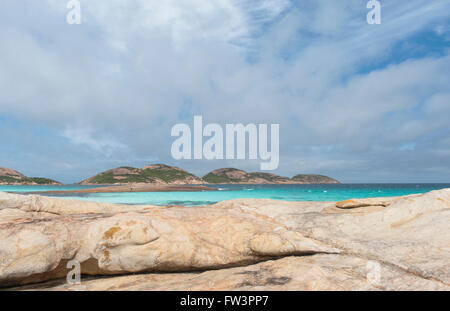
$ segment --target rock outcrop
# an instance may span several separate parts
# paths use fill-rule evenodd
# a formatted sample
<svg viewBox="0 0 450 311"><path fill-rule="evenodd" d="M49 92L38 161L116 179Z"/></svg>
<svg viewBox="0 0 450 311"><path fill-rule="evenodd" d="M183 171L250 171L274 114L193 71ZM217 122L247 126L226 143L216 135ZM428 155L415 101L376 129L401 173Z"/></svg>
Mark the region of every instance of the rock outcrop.
<svg viewBox="0 0 450 311"><path fill-rule="evenodd" d="M212 206L191 208L185 207L125 206L0 193L0 286L23 286L19 289L120 290L371 290L450 290L450 188L425 194L396 198L381 198L349 203L317 202L284 202L265 200L242 199L218 203ZM67 261L75 259L81 263L83 282L79 285L65 284ZM35 283L54 280L45 285ZM100 275L108 278L95 278Z"/></svg>
<svg viewBox="0 0 450 311"><path fill-rule="evenodd" d="M0 185L60 185L60 183L51 179L46 178L32 177L28 177L17 171L8 168L0 167Z"/></svg>

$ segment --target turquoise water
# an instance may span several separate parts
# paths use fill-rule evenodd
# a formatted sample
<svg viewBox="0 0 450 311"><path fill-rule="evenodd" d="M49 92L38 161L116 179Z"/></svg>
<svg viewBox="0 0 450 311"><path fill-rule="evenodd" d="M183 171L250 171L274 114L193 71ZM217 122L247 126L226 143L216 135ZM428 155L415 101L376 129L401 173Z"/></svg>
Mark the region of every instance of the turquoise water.
<svg viewBox="0 0 450 311"><path fill-rule="evenodd" d="M354 198L381 197L386 196L398 196L426 192L439 189L450 188L450 184L338 184L326 185L214 185L219 191L189 192L159 192L137 193L112 193L72 195L52 195L59 197L90 201L127 204L171 205L198 206L210 204L226 200L241 198L263 198L288 201L339 201ZM68 186L0 186L0 191L22 193L41 191L89 189L97 186L66 185Z"/></svg>
<svg viewBox="0 0 450 311"><path fill-rule="evenodd" d="M8 186L0 185L0 192L20 192L18 193L25 192L23 193L29 192L52 191L65 191L85 189L88 189L100 187L102 186L93 186L71 185L45 185L23 186Z"/></svg>

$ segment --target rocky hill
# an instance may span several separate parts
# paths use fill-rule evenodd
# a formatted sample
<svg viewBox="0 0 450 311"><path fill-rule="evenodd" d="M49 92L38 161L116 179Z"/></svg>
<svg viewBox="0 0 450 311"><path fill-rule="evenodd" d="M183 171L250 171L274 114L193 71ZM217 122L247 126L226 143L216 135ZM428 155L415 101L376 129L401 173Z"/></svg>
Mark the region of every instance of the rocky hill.
<svg viewBox="0 0 450 311"><path fill-rule="evenodd" d="M323 183L338 183L340 182L326 176L318 175L298 175L293 178L284 177L274 174L262 172L254 172L250 173L234 168L224 168L215 170L200 178L189 172L180 168L161 164L153 164L142 168L126 167L121 167L109 170L96 175L81 182L82 185L106 185L129 184L175 184L179 185L184 184L282 184L300 184Z"/></svg>
<svg viewBox="0 0 450 311"><path fill-rule="evenodd" d="M122 184L134 183L161 184L203 184L204 182L196 176L182 169L162 164L156 164L152 165L149 165L142 168L126 167L122 167L109 170L94 176L81 182L82 185L94 185L99 184L99 185Z"/></svg>
<svg viewBox="0 0 450 311"><path fill-rule="evenodd" d="M301 183L312 184L336 184L341 182L327 176L321 175L304 174L300 174L293 177L292 178L293 181Z"/></svg>
<svg viewBox="0 0 450 311"><path fill-rule="evenodd" d="M237 184L298 184L321 183L339 183L339 182L326 176L318 175L296 175L293 179L269 173L256 172L254 173L248 173L244 171L233 168L223 168L211 172L204 176L203 179L206 183L215 184L230 184L228 183Z"/></svg>
<svg viewBox="0 0 450 311"><path fill-rule="evenodd" d="M203 177L203 180L208 183L215 184L240 183L247 184L281 183L289 183L289 178L284 177L273 174L257 172L258 173L248 173L244 171L233 168L223 168L221 169L215 170L209 173Z"/></svg>
<svg viewBox="0 0 450 311"><path fill-rule="evenodd" d="M15 170L7 168L0 167L0 185L56 185L60 184L60 183L51 179L46 178L32 177L28 177Z"/></svg>

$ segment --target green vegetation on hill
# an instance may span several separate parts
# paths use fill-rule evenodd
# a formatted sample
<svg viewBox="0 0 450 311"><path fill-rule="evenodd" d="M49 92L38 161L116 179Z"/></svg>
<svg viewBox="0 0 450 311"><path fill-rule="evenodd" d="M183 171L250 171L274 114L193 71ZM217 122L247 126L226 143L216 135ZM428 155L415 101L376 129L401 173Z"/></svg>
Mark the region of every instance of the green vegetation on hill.
<svg viewBox="0 0 450 311"><path fill-rule="evenodd" d="M183 180L189 177L197 178L196 176L190 173L180 170L175 170L168 166L167 166L163 169L165 170L157 169L144 169L142 172L143 175L148 177L149 178L155 178L160 179L167 183L170 183L179 180Z"/></svg>
<svg viewBox="0 0 450 311"><path fill-rule="evenodd" d="M98 184L107 184L130 183L149 183L154 182L154 179L150 179L138 174L123 174L117 175L112 171L108 171L95 176L93 178L89 179L89 183ZM132 168L136 170L138 169Z"/></svg>
<svg viewBox="0 0 450 311"><path fill-rule="evenodd" d="M248 173L244 171L232 168L227 168L223 169L219 169L209 173L203 177L203 180L208 183L216 184L225 183L252 183L252 182L256 183L260 182L265 183L281 183L289 181L288 178L269 173L257 172L252 173Z"/></svg>
<svg viewBox="0 0 450 311"><path fill-rule="evenodd" d="M306 174L300 174L293 177L292 180L300 182L309 183L338 183L340 182L336 180L327 176L322 175Z"/></svg>
<svg viewBox="0 0 450 311"><path fill-rule="evenodd" d="M267 184L310 183L338 183L338 181L323 175L298 175L291 179L287 177L280 176L275 174L259 172L248 173L244 171L232 168L214 170L203 177L204 181L211 184L243 183L260 183Z"/></svg>
<svg viewBox="0 0 450 311"><path fill-rule="evenodd" d="M234 181L234 180L225 175L222 175L220 176L209 173L203 177L203 180L211 184L224 184L229 183Z"/></svg>
<svg viewBox="0 0 450 311"><path fill-rule="evenodd" d="M141 169L130 167L122 167L101 173L85 181L84 183L97 184L115 184L138 183L156 183L160 182L169 183L173 183L179 181L185 181L186 179L201 180L194 175L175 167L161 164L153 165Z"/></svg>
<svg viewBox="0 0 450 311"><path fill-rule="evenodd" d="M208 183L215 184L219 184L224 183L222 184L231 183L242 182L242 178L234 177L236 178L234 178L229 175L226 174L228 173L243 172L245 175L245 172L232 168L227 168L225 169L217 170L209 173L203 177L203 180Z"/></svg>
<svg viewBox="0 0 450 311"><path fill-rule="evenodd" d="M21 178L15 178L8 176L0 176L0 183L13 184L36 184L41 185L54 184L58 184L60 183L56 181L51 179L45 178L41 178L35 177L31 178L27 177Z"/></svg>
<svg viewBox="0 0 450 311"><path fill-rule="evenodd" d="M280 176L278 175L267 173L257 172L253 172L255 173L249 173L247 174L251 179L256 178L263 179L272 182L285 182L289 180L289 178Z"/></svg>
<svg viewBox="0 0 450 311"><path fill-rule="evenodd" d="M45 178L35 177L31 177L33 178L27 178L31 183L35 183L39 185L52 184L58 184L60 183L56 181L51 179Z"/></svg>
<svg viewBox="0 0 450 311"><path fill-rule="evenodd" d="M225 175L220 176L209 173L203 177L203 180L208 183L216 184L233 182L234 181Z"/></svg>
<svg viewBox="0 0 450 311"><path fill-rule="evenodd" d="M19 180L15 178L8 176L0 176L0 183L17 183Z"/></svg>

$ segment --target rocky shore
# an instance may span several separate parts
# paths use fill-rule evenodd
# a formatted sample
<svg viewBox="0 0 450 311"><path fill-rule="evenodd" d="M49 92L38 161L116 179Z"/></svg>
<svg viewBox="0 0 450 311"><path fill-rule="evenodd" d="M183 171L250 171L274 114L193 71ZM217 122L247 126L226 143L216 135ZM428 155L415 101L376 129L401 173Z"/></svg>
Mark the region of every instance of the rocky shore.
<svg viewBox="0 0 450 311"><path fill-rule="evenodd" d="M343 202L285 202L266 200L243 199L223 202L204 207L166 207L117 205L0 193L0 286L7 289L62 290L450 290L450 188L424 194L390 198L356 199ZM80 262L83 275L81 285L66 284L67 262L74 259Z"/></svg>

